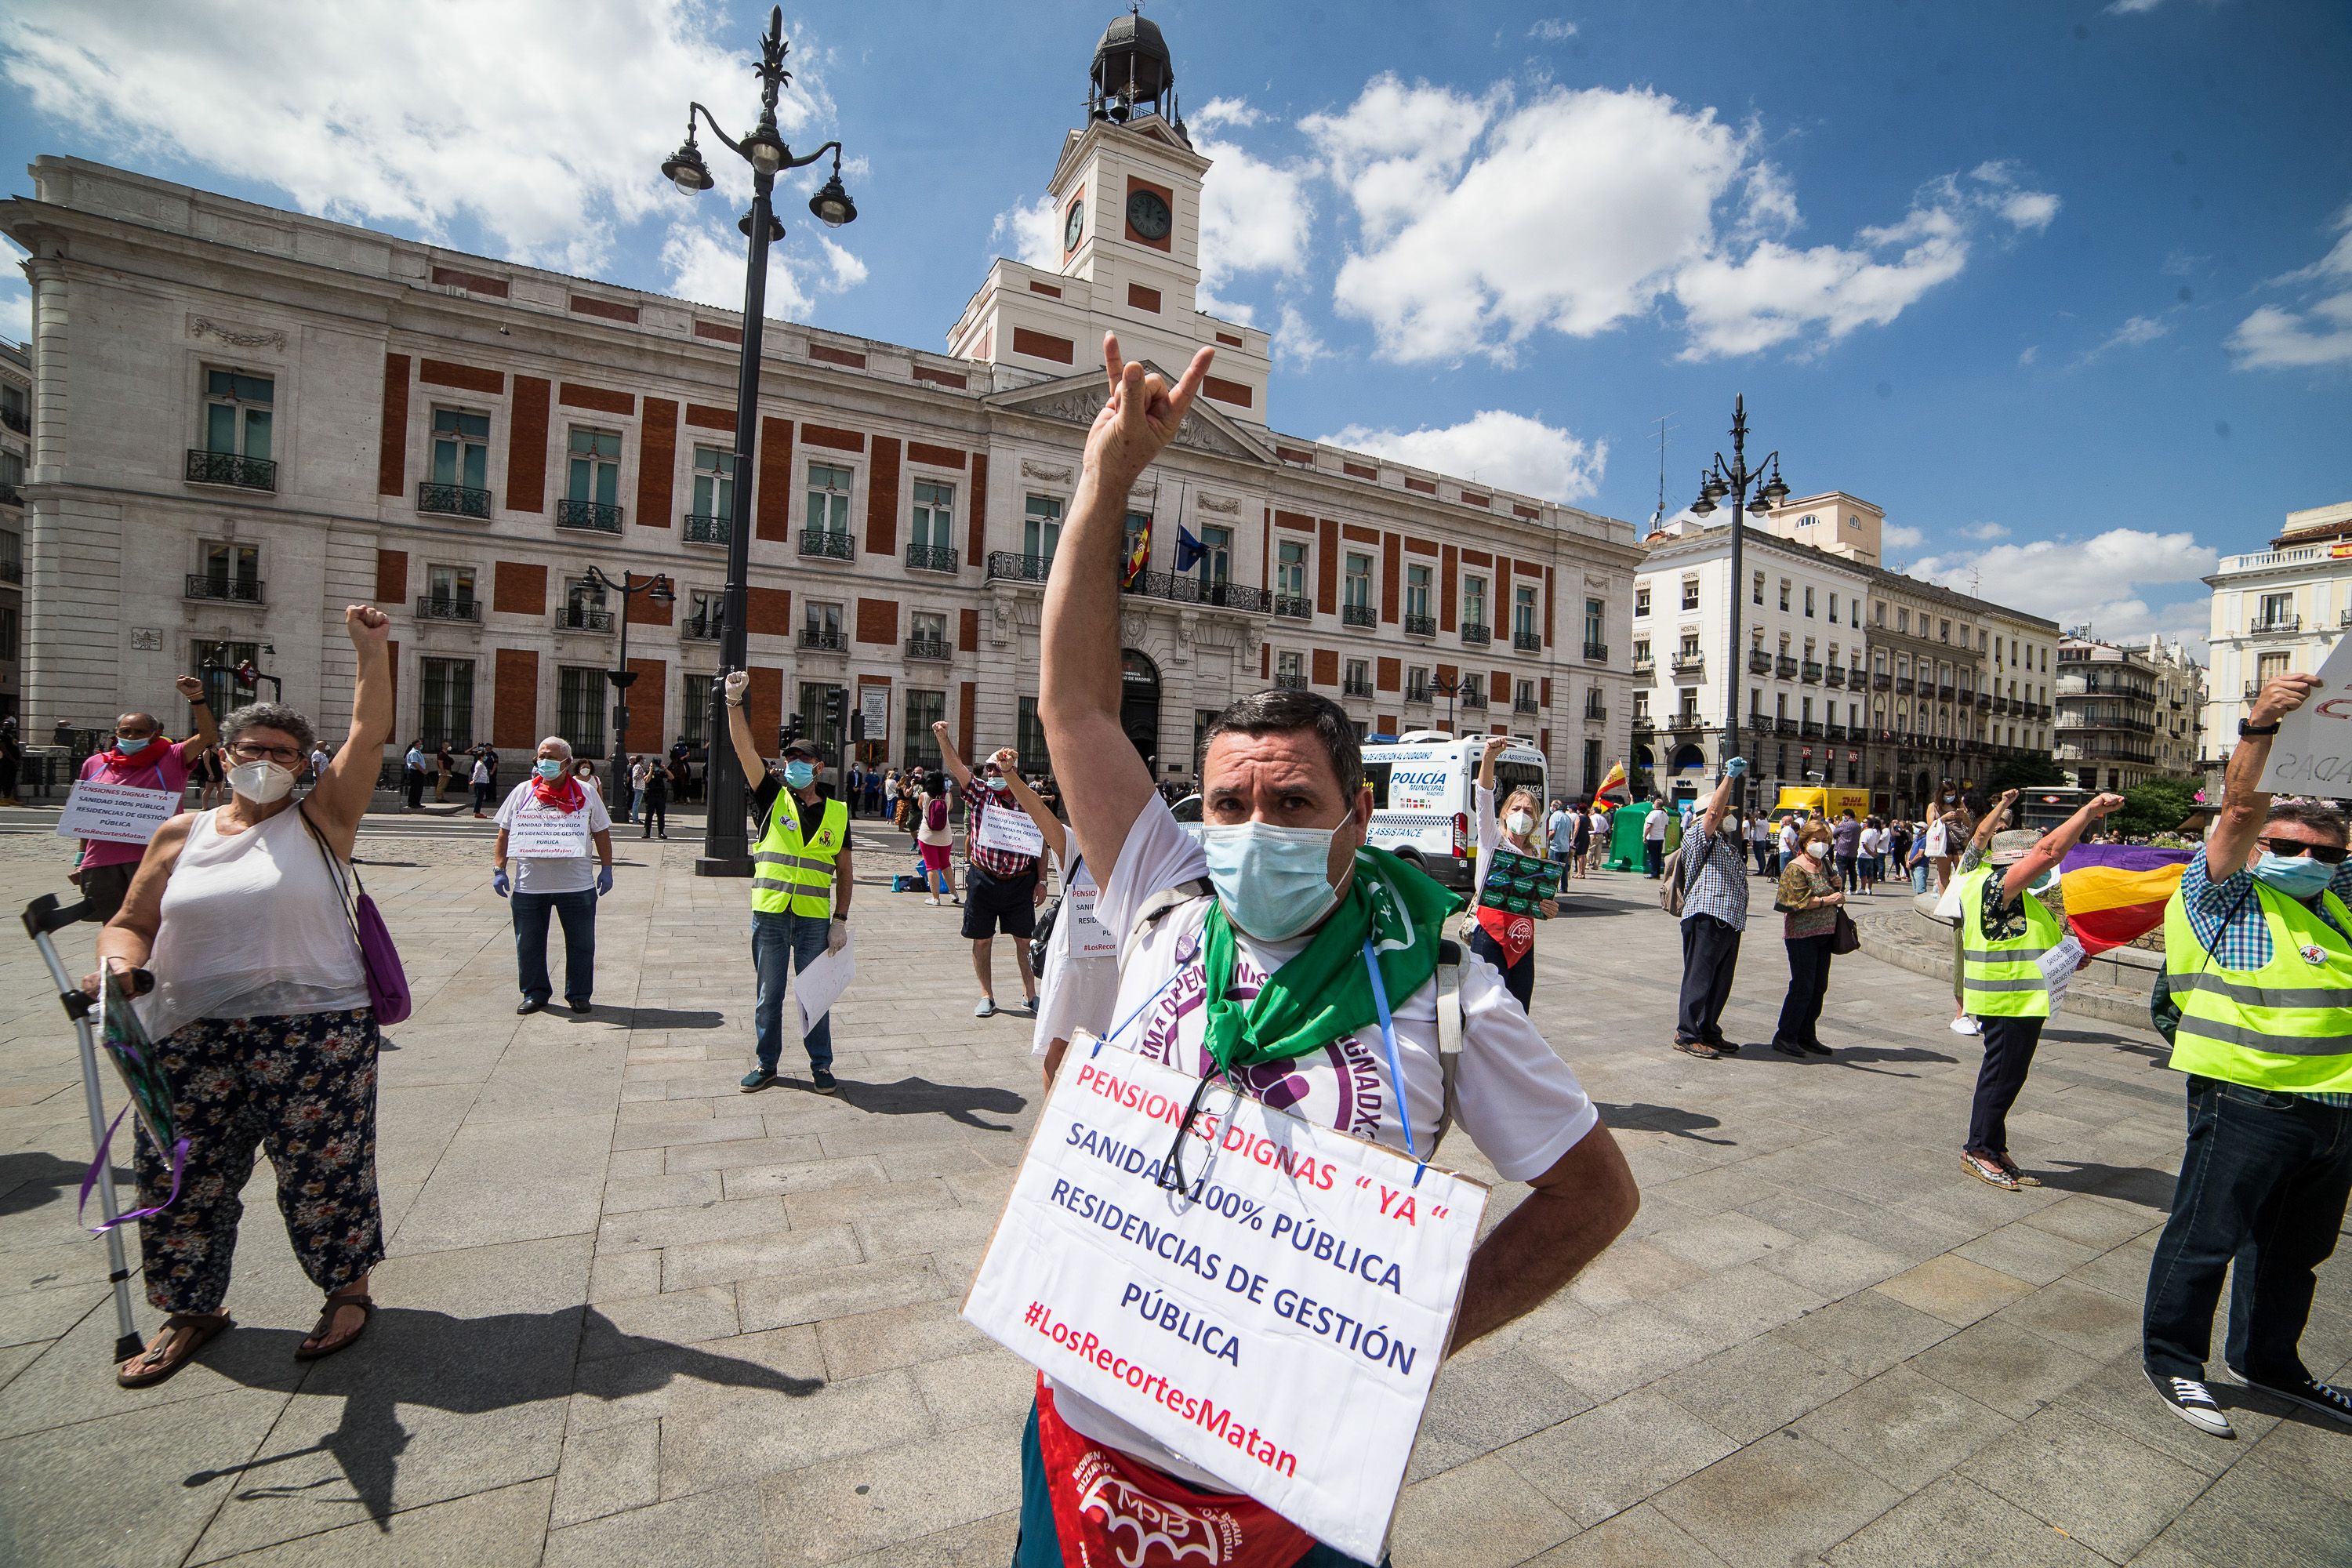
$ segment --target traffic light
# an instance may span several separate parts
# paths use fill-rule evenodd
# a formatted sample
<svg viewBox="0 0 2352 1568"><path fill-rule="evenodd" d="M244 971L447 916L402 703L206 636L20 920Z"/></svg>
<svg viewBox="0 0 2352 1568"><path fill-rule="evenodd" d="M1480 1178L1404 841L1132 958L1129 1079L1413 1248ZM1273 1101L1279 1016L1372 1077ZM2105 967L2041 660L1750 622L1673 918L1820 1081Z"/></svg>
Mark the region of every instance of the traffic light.
<svg viewBox="0 0 2352 1568"><path fill-rule="evenodd" d="M802 731L802 720L798 711L788 714L780 728L780 751L799 739Z"/></svg>
<svg viewBox="0 0 2352 1568"><path fill-rule="evenodd" d="M824 700L825 723L830 733L837 738L846 725L848 705L846 689L838 686L827 689Z"/></svg>
<svg viewBox="0 0 2352 1568"><path fill-rule="evenodd" d="M866 739L866 722L863 708L852 711L850 718L850 738L853 744L861 744Z"/></svg>

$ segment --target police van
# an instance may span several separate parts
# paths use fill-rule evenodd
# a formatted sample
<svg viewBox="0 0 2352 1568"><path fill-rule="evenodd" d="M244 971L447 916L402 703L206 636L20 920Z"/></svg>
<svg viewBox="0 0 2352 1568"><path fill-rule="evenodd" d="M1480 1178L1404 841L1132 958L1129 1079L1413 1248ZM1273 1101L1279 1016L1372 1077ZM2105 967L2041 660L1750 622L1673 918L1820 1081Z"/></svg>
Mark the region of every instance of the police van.
<svg viewBox="0 0 2352 1568"><path fill-rule="evenodd" d="M1456 737L1444 731L1417 731L1391 740L1370 740L1361 747L1366 785L1372 791L1374 808L1367 842L1397 854L1448 887L1465 891L1474 887L1474 865L1478 838L1474 792L1487 736ZM1546 759L1529 737L1515 736L1496 760L1495 797L1497 805L1518 787L1533 791L1548 815L1550 798Z"/></svg>

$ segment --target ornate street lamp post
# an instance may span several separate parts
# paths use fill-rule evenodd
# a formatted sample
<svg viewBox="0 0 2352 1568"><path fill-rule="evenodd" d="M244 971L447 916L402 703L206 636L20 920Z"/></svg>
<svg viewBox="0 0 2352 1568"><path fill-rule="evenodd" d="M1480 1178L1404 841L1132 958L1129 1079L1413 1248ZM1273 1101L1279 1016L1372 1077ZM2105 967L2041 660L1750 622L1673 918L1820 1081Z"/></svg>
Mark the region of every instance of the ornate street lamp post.
<svg viewBox="0 0 2352 1568"><path fill-rule="evenodd" d="M1691 510L1702 519L1713 513L1723 496L1730 496L1733 509L1729 560L1729 644L1727 662L1726 721L1721 762L1738 753L1746 655L1742 647L1742 603L1747 588L1744 567L1744 516L1750 485L1757 486L1757 501L1768 510L1778 506L1790 492L1780 476L1777 449L1750 468L1745 461L1744 447L1748 429L1743 395L1736 396L1732 426L1733 453L1728 464L1719 451L1702 474L1702 486Z"/></svg>
<svg viewBox="0 0 2352 1568"><path fill-rule="evenodd" d="M628 735L631 715L627 701L628 689L637 677L629 666L626 654L630 599L637 593L647 593L651 604L668 604L675 600L676 593L667 574L659 574L640 582L627 570L617 583L592 563L581 579L603 591L620 594L622 602L617 668L605 673L615 689L614 712L614 742L611 768L611 789L606 800L621 802L626 814L630 809L628 751Z"/></svg>
<svg viewBox="0 0 2352 1568"><path fill-rule="evenodd" d="M830 152L834 161L832 175L808 204L813 216L834 228L853 221L857 214L840 176L841 142L831 141L805 156L795 157L778 132L775 109L782 89L792 79L782 63L789 47L782 34L781 6L773 7L756 71L762 82L762 111L756 129L740 142L730 138L702 104L690 104L687 139L661 170L681 191L692 196L716 184L695 142L695 115L698 113L721 143L745 160L753 173L753 195L750 210L739 226L749 238L733 460L733 506L727 542L728 562L720 652L720 673L748 667L748 555L768 248L786 233L772 213L771 198L776 175L815 163ZM751 871L743 779L727 763L716 729L724 723L721 681L715 678L705 708L711 726L704 852L694 868L698 876L749 878Z"/></svg>

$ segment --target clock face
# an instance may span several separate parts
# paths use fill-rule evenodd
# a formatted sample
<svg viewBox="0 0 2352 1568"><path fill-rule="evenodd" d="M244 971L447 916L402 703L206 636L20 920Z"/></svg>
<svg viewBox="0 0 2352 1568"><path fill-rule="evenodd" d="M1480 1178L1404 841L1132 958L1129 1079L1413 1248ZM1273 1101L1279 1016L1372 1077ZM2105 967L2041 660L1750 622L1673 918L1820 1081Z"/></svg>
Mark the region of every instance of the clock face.
<svg viewBox="0 0 2352 1568"><path fill-rule="evenodd" d="M1171 227L1171 213L1167 203L1157 194L1149 190L1137 190L1130 195L1126 208L1128 223L1137 234L1147 240L1157 241L1167 237Z"/></svg>
<svg viewBox="0 0 2352 1568"><path fill-rule="evenodd" d="M1081 200L1073 202L1068 210L1066 223L1064 241L1066 251L1076 250L1084 232L1084 204Z"/></svg>

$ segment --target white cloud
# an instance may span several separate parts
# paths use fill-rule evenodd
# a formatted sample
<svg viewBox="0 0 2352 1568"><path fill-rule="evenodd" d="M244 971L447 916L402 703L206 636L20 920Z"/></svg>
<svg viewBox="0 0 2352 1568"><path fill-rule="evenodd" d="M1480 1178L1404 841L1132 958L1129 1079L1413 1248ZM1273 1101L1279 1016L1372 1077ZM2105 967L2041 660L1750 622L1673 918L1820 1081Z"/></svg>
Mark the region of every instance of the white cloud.
<svg viewBox="0 0 2352 1568"><path fill-rule="evenodd" d="M1307 264L1314 208L1306 188L1312 166L1276 164L1261 160L1236 144L1201 137L1195 150L1213 161L1204 179L1202 195L1200 251L1202 285L1213 290L1225 285L1239 272L1270 272L1295 277Z"/></svg>
<svg viewBox="0 0 2352 1568"><path fill-rule="evenodd" d="M840 291L866 281L869 271L862 259L828 237L819 237L819 242L829 273L828 288L834 291Z"/></svg>
<svg viewBox="0 0 2352 1568"><path fill-rule="evenodd" d="M2347 206L2333 222L2341 232L2329 251L2312 265L2271 280L2273 287L2316 282L2337 289L2310 302L2303 312L2268 302L2259 307L2240 323L2227 342L2239 369L2290 369L2352 365L2352 289L2341 286L2352 278L2352 206Z"/></svg>
<svg viewBox="0 0 2352 1568"><path fill-rule="evenodd" d="M667 279L667 291L678 297L714 307L740 310L746 276L745 244L732 226L712 222L678 222L670 227L658 258ZM796 276L793 261L782 248L771 247L763 316L773 319L806 319L814 304L814 294Z"/></svg>
<svg viewBox="0 0 2352 1568"><path fill-rule="evenodd" d="M2032 365L2038 357L2039 345L2029 345L2020 353L2017 362L2021 367Z"/></svg>
<svg viewBox="0 0 2352 1568"><path fill-rule="evenodd" d="M1547 42L1560 42L1576 36L1579 26L1573 22L1563 18L1552 17L1538 19L1529 28L1527 37Z"/></svg>
<svg viewBox="0 0 2352 1568"><path fill-rule="evenodd" d="M1259 123L1264 118L1262 112L1238 98L1221 97L1213 99L1193 112L1190 124L1193 129L1209 130L1226 125L1246 127Z"/></svg>
<svg viewBox="0 0 2352 1568"><path fill-rule="evenodd" d="M2105 15L2127 15L2146 13L2154 10L2161 4L2163 0L2112 0L2111 4L2104 8Z"/></svg>
<svg viewBox="0 0 2352 1568"><path fill-rule="evenodd" d="M1196 306L1199 310L1229 322L1253 326L1256 324L1255 308L1244 302L1227 300L1217 296L1205 287L1196 290Z"/></svg>
<svg viewBox="0 0 2352 1568"><path fill-rule="evenodd" d="M1966 527L1959 531L1964 537L1975 540L1987 542L2001 540L2010 536L2011 530L2005 525L1991 521L1984 521Z"/></svg>
<svg viewBox="0 0 2352 1568"><path fill-rule="evenodd" d="M5 237L0 237L0 336L20 343L29 342L31 293L19 268L28 253Z"/></svg>
<svg viewBox="0 0 2352 1568"><path fill-rule="evenodd" d="M2093 536L1996 544L1981 552L1938 554L1911 563L1908 574L1969 592L1972 579L1986 596L2071 626L2088 621L2099 637L2130 640L2157 631L2191 643L2191 651L2203 658L2210 595L2200 580L2215 569L2219 553L2187 531L2168 533L2118 527Z"/></svg>
<svg viewBox="0 0 2352 1568"><path fill-rule="evenodd" d="M1058 268L1062 258L1061 236L1063 220L1050 196L1042 196L995 216L991 233L992 242L1011 242L1013 258L1024 264L1049 270Z"/></svg>
<svg viewBox="0 0 2352 1568"><path fill-rule="evenodd" d="M1853 245L1793 248L1780 238L1802 224L1793 191L1780 170L1755 156L1761 132L1723 124L1710 109L1687 109L1663 94L1642 90L1549 90L1520 105L1504 86L1477 96L1381 75L1344 111L1301 121L1357 216L1361 239L1334 283L1338 309L1373 326L1383 358L1439 361L1477 353L1504 363L1538 330L1590 337L1673 297L1683 308L1687 359L1750 353L1808 334L1831 342L1864 325L1884 323L1965 267L1971 233L1990 216L2021 231L2047 226L2060 205L2056 196L2020 187L2014 165L1998 163L1928 183L1896 224L1862 230Z"/></svg>
<svg viewBox="0 0 2352 1568"><path fill-rule="evenodd" d="M1916 549L1925 542L1926 536L1923 530L1916 526L1900 524L1885 524L1881 531L1882 549Z"/></svg>
<svg viewBox="0 0 2352 1568"><path fill-rule="evenodd" d="M1286 302L1282 305L1277 327L1272 335L1272 347L1276 360L1290 368L1306 369L1320 359L1328 357L1329 350L1294 304Z"/></svg>
<svg viewBox="0 0 2352 1568"><path fill-rule="evenodd" d="M94 6L73 0L20 0L0 22L0 67L40 113L79 128L128 162L174 160L277 186L301 210L448 240L453 228L471 227L484 245L514 258L586 273L609 256L616 228L682 208L657 167L677 142L690 100L740 102L742 38L715 30L691 0L578 5L561 0L516 0L497 6L419 5L391 0L268 7L264 15L224 0L193 0L161 7ZM800 76L778 109L787 136L825 118L830 107L818 82ZM749 170L719 146L704 148L722 190L749 198Z"/></svg>
<svg viewBox="0 0 2352 1568"><path fill-rule="evenodd" d="M2141 346L2168 335L2171 329L2169 323L2160 319L2135 314L2103 341L2083 354L2076 363L2088 364L2116 351Z"/></svg>
<svg viewBox="0 0 2352 1568"><path fill-rule="evenodd" d="M1571 502L1594 494L1606 466L1607 442L1580 440L1565 430L1514 412L1489 409L1451 426L1402 431L1351 426L1321 439L1328 444L1389 457L1403 462L1559 501Z"/></svg>

